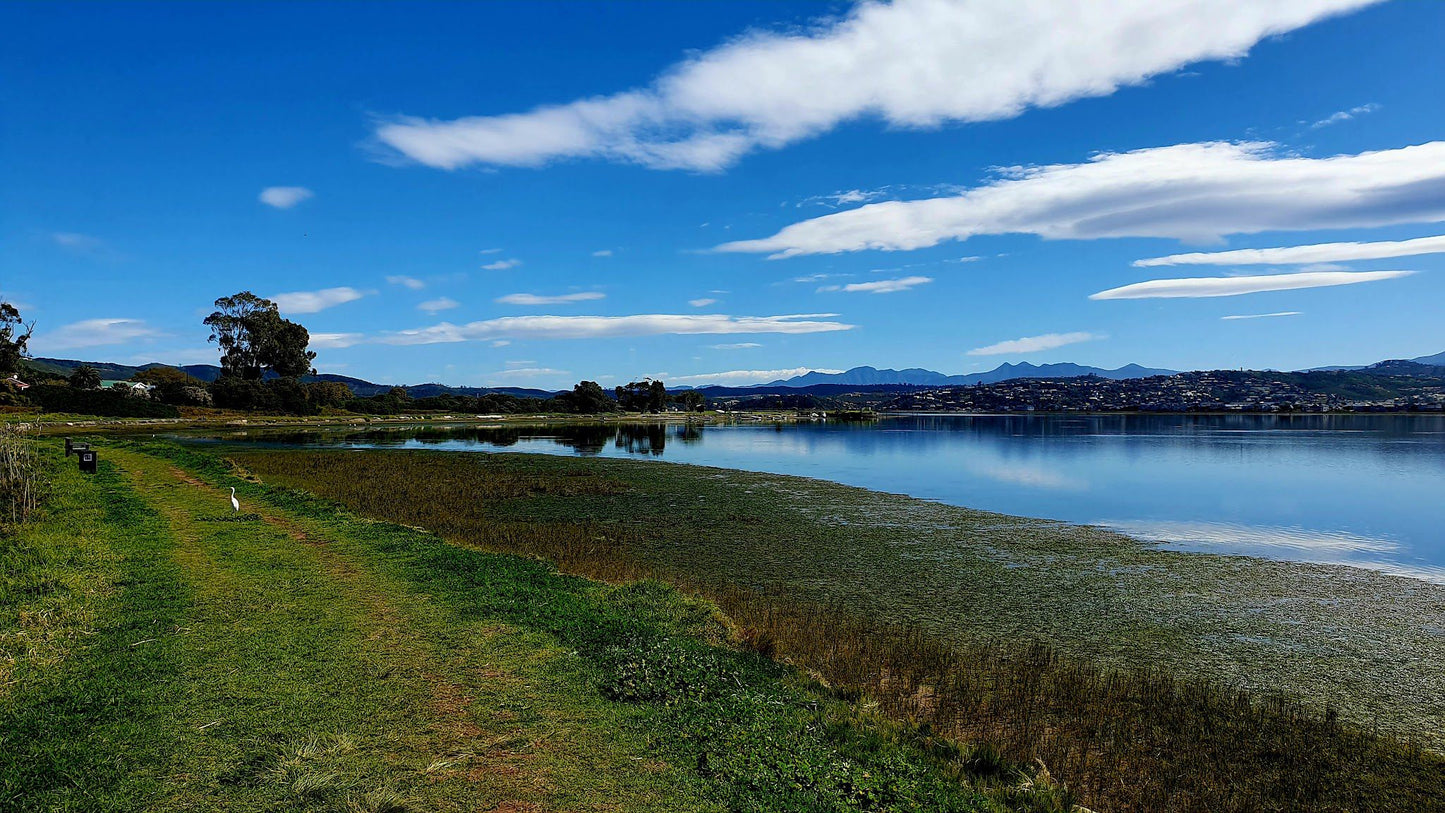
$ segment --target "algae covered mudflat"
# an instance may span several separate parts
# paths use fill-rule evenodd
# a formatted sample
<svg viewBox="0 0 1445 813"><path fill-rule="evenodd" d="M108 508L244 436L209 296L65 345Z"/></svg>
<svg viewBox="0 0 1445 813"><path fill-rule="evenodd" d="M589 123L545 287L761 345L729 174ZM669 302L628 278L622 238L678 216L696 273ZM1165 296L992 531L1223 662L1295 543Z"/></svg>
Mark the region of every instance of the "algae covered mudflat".
<svg viewBox="0 0 1445 813"><path fill-rule="evenodd" d="M242 463L270 481L306 487L367 512L418 524L464 540L486 532L478 522L541 523L581 520L633 531L625 536L626 552L651 568L696 582L730 582L845 606L870 617L919 627L954 641L1027 640L1118 665L1157 667L1264 692L1280 692L1334 707L1358 724L1440 745L1445 739L1445 674L1435 666L1445 661L1445 586L1353 568L1165 551L1106 530L971 510L808 479L700 467L532 456L389 452L356 453L239 453ZM466 482L482 470L528 479L602 475L618 484L606 493L579 495L522 489L515 498L462 504L447 494L466 494ZM385 473L404 463L407 483Z"/></svg>

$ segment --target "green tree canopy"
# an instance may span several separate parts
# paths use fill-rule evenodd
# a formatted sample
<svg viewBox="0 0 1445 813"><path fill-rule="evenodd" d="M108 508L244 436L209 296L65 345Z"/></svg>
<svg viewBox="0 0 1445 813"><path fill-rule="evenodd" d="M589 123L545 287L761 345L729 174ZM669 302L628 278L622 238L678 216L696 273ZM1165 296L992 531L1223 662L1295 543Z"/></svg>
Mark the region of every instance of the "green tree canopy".
<svg viewBox="0 0 1445 813"><path fill-rule="evenodd" d="M94 368L88 365L80 365L73 370L68 378L70 386L76 389L87 390L99 389L102 381L100 373Z"/></svg>
<svg viewBox="0 0 1445 813"><path fill-rule="evenodd" d="M667 392L663 382L650 379L639 381L633 381L624 386L618 386L615 390L619 408L627 411L650 412L660 412L665 409L667 401Z"/></svg>
<svg viewBox="0 0 1445 813"><path fill-rule="evenodd" d="M0 377L9 377L19 373L21 360L28 355L27 344L33 332L34 324L25 325L18 310L8 302L0 302Z"/></svg>
<svg viewBox="0 0 1445 813"><path fill-rule="evenodd" d="M234 377L250 380L260 380L269 370L284 378L294 378L313 372L312 362L317 354L308 350L309 332L302 325L282 318L275 303L246 291L215 300L216 310L203 321L212 330L209 340L217 342L222 352L221 363L223 377Z"/></svg>

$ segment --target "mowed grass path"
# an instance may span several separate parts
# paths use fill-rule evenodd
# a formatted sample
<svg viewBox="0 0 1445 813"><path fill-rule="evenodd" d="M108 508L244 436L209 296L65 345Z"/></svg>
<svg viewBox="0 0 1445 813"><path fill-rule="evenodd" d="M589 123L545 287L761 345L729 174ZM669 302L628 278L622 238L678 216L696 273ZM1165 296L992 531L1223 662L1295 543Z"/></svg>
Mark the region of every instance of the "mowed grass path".
<svg viewBox="0 0 1445 813"><path fill-rule="evenodd" d="M258 483L217 458L164 445L107 444L98 476L80 475L46 447L51 492L39 519L0 540L0 810L551 811L1065 811L1070 797L1047 778L933 736L927 729L887 721L846 693L836 694L796 671L731 645L728 624L713 607L652 581L612 585L560 574L547 562L459 547L423 530L363 518L305 493ZM566 485L585 492L611 488L604 478L578 477ZM226 486L239 488L242 513L232 514Z"/></svg>
<svg viewBox="0 0 1445 813"><path fill-rule="evenodd" d="M92 595L94 619L67 655L55 650L46 663L19 663L5 689L3 809L386 809L405 799L411 808L483 810L708 809L687 780L646 756L646 747L618 717L628 711L587 690L568 653L544 636L482 619L459 619L392 577L368 567L357 547L272 508L250 504L234 517L225 493L156 458L108 449L103 473L93 481L66 475L54 513L66 516L66 538L91 540Z"/></svg>

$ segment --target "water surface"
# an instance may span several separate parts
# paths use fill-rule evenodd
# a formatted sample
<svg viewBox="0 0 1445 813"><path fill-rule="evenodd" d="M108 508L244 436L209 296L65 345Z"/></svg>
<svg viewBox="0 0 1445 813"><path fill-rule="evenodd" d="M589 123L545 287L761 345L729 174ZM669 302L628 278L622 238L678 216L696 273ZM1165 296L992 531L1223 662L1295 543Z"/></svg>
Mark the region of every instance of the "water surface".
<svg viewBox="0 0 1445 813"><path fill-rule="evenodd" d="M887 418L872 424L836 424L688 426L655 424L485 428L447 427L326 430L245 435L256 442L350 447L532 452L645 458L811 477L992 511L1109 526L1150 541L1184 549L1363 566L1445 583L1445 416L915 416Z"/></svg>

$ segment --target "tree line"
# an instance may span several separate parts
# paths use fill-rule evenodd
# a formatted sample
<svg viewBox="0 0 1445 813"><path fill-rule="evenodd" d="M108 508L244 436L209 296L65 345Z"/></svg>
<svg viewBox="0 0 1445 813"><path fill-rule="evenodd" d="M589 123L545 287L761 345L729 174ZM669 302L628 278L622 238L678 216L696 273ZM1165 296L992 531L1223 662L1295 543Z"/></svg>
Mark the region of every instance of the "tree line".
<svg viewBox="0 0 1445 813"><path fill-rule="evenodd" d="M203 320L219 352L220 377L207 383L173 367L152 367L135 374L124 387L101 390L102 376L95 368L82 364L64 378L24 365L35 323L25 323L15 306L0 301L0 379L13 379L0 387L0 405L33 406L47 411L110 416L173 417L186 407L208 407L258 413L310 415L333 411L378 415L396 415L414 412L444 412L505 415L550 413L600 414L624 412L655 413L676 409L701 412L707 401L699 392L668 393L664 382L646 378L607 390L595 381L581 381L571 389L547 398L526 398L503 393L488 393L477 396L450 393L415 399L401 386L378 395L361 398L341 382L302 380L315 375L315 352L309 349L310 333L302 324L283 318L276 303L245 291L215 300L215 310ZM31 380L25 389L13 380L22 373Z"/></svg>

